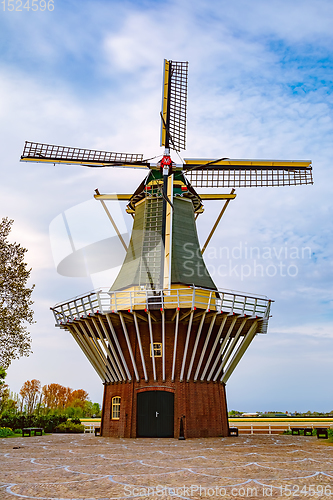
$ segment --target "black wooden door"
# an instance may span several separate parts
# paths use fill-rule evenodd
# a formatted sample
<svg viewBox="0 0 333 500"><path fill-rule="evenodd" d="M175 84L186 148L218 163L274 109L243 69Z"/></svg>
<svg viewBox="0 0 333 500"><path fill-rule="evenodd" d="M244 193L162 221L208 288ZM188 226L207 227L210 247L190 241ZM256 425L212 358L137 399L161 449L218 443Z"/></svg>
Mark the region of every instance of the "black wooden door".
<svg viewBox="0 0 333 500"><path fill-rule="evenodd" d="M174 433L174 394L166 391L146 391L137 394L137 437L173 437Z"/></svg>

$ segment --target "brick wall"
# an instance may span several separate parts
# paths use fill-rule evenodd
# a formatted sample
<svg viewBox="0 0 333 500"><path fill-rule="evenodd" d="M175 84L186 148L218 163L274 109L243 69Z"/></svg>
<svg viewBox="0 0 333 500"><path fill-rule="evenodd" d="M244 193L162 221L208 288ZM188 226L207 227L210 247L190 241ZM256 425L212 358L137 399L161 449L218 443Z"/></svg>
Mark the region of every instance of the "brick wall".
<svg viewBox="0 0 333 500"><path fill-rule="evenodd" d="M156 379L154 376L152 358L150 352L150 335L148 322L139 318L138 322L142 346L143 356L148 380L146 381L139 347L138 338L132 316L125 313L123 315L139 379L137 380L123 328L117 315L113 315L113 325L132 380L128 381L108 383L105 387L102 426L102 435L118 437L137 437L137 392L148 390L162 390L174 392L174 437L179 437L180 419L184 417L184 428L186 437L203 437L228 436L228 425L225 386L219 382L205 381L198 380L194 382L194 375L209 327L210 319L203 326L192 369L188 378L188 372L200 322L200 314L194 317L190 333L187 353L184 359L185 346L188 333L189 317L179 323L174 380L172 380L172 370L175 334L175 321L171 319L171 311L165 325L165 342L164 346L165 360L165 380L163 380L162 357L155 357ZM152 322L153 342L162 343L162 327L161 316L158 312ZM112 420L111 411L112 399L116 396L121 397L120 420ZM202 373L218 331L218 323L210 339L200 372ZM183 370L183 381L181 381L181 374ZM215 361L213 356L210 366Z"/></svg>

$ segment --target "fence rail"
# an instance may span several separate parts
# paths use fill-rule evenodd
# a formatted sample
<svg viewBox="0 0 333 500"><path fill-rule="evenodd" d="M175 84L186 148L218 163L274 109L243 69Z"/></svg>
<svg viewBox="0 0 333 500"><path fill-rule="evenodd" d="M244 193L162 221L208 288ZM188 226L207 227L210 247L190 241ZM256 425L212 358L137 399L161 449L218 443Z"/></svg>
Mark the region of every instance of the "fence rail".
<svg viewBox="0 0 333 500"><path fill-rule="evenodd" d="M154 309L160 310L181 308L200 309L245 316L268 320L269 316L271 300L265 297L255 296L248 296L223 290L213 291L192 287L187 288L154 290L143 289L117 292L109 291L95 291L83 296L76 297L66 302L59 304L51 308L58 326L99 313L106 314L121 311L145 310L146 311Z"/></svg>
<svg viewBox="0 0 333 500"><path fill-rule="evenodd" d="M258 434L269 434L267 435L276 434L280 434L286 431L291 431L292 428L300 428L298 429L308 428L315 429L319 427L323 428L324 427L328 429L333 428L333 424L328 424L324 425L317 423L308 424L305 422L300 425L296 423L289 423L284 425L281 421L278 425L264 423L259 425L253 424L242 425L238 425L234 422L230 425L233 427L237 427L239 434L245 434L249 435Z"/></svg>

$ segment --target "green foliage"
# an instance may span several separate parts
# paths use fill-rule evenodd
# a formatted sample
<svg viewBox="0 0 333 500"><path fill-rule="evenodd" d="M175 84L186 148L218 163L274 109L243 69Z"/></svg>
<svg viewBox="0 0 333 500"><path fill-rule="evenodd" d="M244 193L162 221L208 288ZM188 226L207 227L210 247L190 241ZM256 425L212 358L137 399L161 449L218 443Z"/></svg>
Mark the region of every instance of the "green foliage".
<svg viewBox="0 0 333 500"><path fill-rule="evenodd" d="M16 243L9 243L8 238L13 221L7 218L3 218L0 222L0 364L3 368L7 368L10 364L12 360L21 356L28 356L31 352L31 339L24 323L33 324L33 316L31 296L34 286L30 288L26 286L32 270L28 270L24 258L27 250Z"/></svg>
<svg viewBox="0 0 333 500"><path fill-rule="evenodd" d="M76 419L84 418L85 414L82 408L80 407L76 407L70 406L65 409L65 414L66 414L68 418L74 419L78 418Z"/></svg>
<svg viewBox="0 0 333 500"><path fill-rule="evenodd" d="M7 427L0 427L0 438L8 437L10 436L14 436L15 434L11 428Z"/></svg>
<svg viewBox="0 0 333 500"><path fill-rule="evenodd" d="M99 403L93 403L90 401L81 401L81 406L76 406L72 405L67 407L65 410L65 413L70 419L77 418L79 419L82 418L101 417L101 409Z"/></svg>
<svg viewBox="0 0 333 500"><path fill-rule="evenodd" d="M67 417L63 415L56 414L40 415L25 415L24 413L20 413L14 414L5 412L0 418L0 426L9 427L14 430L18 430L27 427L42 427L47 434L53 432L57 425L67 421Z"/></svg>
<svg viewBox="0 0 333 500"><path fill-rule="evenodd" d="M228 416L232 418L233 417L238 417L242 415L242 412L236 410L232 410L228 412Z"/></svg>
<svg viewBox="0 0 333 500"><path fill-rule="evenodd" d="M78 418L72 418L70 422L74 424L82 425L81 424L81 420Z"/></svg>
<svg viewBox="0 0 333 500"><path fill-rule="evenodd" d="M6 372L3 367L0 366L0 414L1 414L9 397L9 389L7 385L5 382Z"/></svg>
<svg viewBox="0 0 333 500"><path fill-rule="evenodd" d="M68 421L58 425L55 430L57 431L55 432L66 433L83 433L84 431L84 425L78 424L76 424L70 421Z"/></svg>

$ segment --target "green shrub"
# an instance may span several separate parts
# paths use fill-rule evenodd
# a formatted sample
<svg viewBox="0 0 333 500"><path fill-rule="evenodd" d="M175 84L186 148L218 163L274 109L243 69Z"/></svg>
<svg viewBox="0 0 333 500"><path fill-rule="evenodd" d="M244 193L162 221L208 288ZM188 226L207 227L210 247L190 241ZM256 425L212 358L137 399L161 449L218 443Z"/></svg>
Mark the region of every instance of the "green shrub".
<svg viewBox="0 0 333 500"><path fill-rule="evenodd" d="M75 417L73 418L71 418L70 422L74 424L78 424L79 425L81 424L81 420L79 418Z"/></svg>
<svg viewBox="0 0 333 500"><path fill-rule="evenodd" d="M2 438L10 436L14 436L15 434L11 428L7 427L0 427L0 438Z"/></svg>
<svg viewBox="0 0 333 500"><path fill-rule="evenodd" d="M56 426L55 430L57 431L55 432L66 433L83 433L84 431L84 425L72 423L71 421L67 421L60 424Z"/></svg>
<svg viewBox="0 0 333 500"><path fill-rule="evenodd" d="M14 430L16 430L28 427L39 427L43 428L46 433L54 432L55 427L60 424L67 421L67 417L63 415L56 414L40 415L41 416L33 415L27 415L23 413L14 414L10 413L3 413L0 419L0 426L4 427L8 427Z"/></svg>

